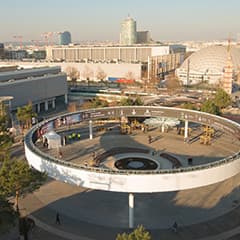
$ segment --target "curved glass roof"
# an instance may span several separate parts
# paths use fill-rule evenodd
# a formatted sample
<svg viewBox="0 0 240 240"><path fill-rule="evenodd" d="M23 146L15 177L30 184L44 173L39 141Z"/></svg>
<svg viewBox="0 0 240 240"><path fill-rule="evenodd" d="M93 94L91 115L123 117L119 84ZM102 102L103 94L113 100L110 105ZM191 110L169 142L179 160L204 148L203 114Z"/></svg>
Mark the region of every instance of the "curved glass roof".
<svg viewBox="0 0 240 240"><path fill-rule="evenodd" d="M180 68L180 69L184 69L187 70L188 66L188 60L190 65L189 65L191 73L192 72L198 72L204 74L214 74L222 72L226 64L228 56L227 46L209 46L211 47L204 48L194 53L185 60ZM231 47L230 50L230 54L232 59L233 67L235 72L239 71L240 63L240 49L239 49L235 47Z"/></svg>

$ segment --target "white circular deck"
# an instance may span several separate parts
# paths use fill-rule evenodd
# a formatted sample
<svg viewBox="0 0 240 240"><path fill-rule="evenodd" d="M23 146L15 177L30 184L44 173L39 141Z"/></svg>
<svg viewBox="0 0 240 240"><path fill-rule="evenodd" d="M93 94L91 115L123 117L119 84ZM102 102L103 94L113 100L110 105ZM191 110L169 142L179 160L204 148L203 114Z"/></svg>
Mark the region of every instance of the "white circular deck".
<svg viewBox="0 0 240 240"><path fill-rule="evenodd" d="M161 169L149 171L125 170L118 170L106 169L99 167L86 167L60 160L50 156L36 148L34 143L37 139L37 130L45 128L53 125L61 116L57 116L45 122L33 127L25 137L25 149L26 157L30 165L40 171L46 171L48 175L56 179L72 184L89 188L108 191L129 192L158 192L175 191L194 188L208 185L222 181L236 175L240 170L240 164L239 151L228 157L213 163L200 165L193 167L189 167L174 169ZM188 120L192 122L196 122L208 125L232 135L235 141L239 141L240 135L240 126L236 123L226 119L201 112L173 108L159 107L116 107L114 108L96 109L78 112L73 114L63 115L66 119L70 118L74 123L89 120L93 120L110 117L135 116L151 116L174 117L183 120Z"/></svg>

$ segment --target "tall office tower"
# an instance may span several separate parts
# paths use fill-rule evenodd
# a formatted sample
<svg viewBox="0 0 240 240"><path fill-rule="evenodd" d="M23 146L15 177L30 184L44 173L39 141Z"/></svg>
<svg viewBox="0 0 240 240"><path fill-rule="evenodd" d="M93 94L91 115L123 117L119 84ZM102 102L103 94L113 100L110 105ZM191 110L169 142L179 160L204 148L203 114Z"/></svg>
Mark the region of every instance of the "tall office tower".
<svg viewBox="0 0 240 240"><path fill-rule="evenodd" d="M120 42L121 45L132 45L137 43L136 23L136 21L130 17L126 18L121 24Z"/></svg>
<svg viewBox="0 0 240 240"><path fill-rule="evenodd" d="M150 41L150 32L148 31L137 31L137 43L140 44L149 43Z"/></svg>
<svg viewBox="0 0 240 240"><path fill-rule="evenodd" d="M66 31L64 31L64 32L60 34L60 45L67 45L71 43L71 36L70 32Z"/></svg>

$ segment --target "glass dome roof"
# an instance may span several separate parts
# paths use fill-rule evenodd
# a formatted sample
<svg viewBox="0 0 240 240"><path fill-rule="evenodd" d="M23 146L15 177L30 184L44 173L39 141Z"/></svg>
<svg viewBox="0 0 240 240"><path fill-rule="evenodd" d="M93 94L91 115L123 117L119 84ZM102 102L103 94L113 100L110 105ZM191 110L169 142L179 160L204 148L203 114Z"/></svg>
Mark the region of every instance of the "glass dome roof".
<svg viewBox="0 0 240 240"><path fill-rule="evenodd" d="M227 46L209 46L211 47L204 48L194 53L185 60L180 68L181 69L187 70L188 66L188 60L189 62L189 66L190 72L198 72L204 74L206 73L211 74L218 74L223 72L223 69L226 65L228 54ZM239 71L240 63L240 49L239 49L235 47L231 47L230 50L230 54L232 59L233 67L234 71L237 72Z"/></svg>

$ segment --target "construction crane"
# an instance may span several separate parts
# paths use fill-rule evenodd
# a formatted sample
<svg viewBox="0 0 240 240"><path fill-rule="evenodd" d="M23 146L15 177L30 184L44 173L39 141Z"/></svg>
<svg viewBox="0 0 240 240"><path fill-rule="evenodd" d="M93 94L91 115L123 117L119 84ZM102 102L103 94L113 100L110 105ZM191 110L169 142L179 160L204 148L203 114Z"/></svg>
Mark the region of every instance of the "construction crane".
<svg viewBox="0 0 240 240"><path fill-rule="evenodd" d="M34 48L38 48L40 44L39 45L40 41L41 40L31 40L31 41L34 46Z"/></svg>
<svg viewBox="0 0 240 240"><path fill-rule="evenodd" d="M58 39L57 40L57 44L60 44L60 37L59 36L64 32L55 32L55 34L56 34Z"/></svg>
<svg viewBox="0 0 240 240"><path fill-rule="evenodd" d="M21 49L22 49L23 43L22 41L23 37L24 36L18 35L14 35L13 38L16 39L18 44L19 44L20 48Z"/></svg>
<svg viewBox="0 0 240 240"><path fill-rule="evenodd" d="M53 40L54 32L45 32L40 35L44 38L45 44L45 46L53 45Z"/></svg>

